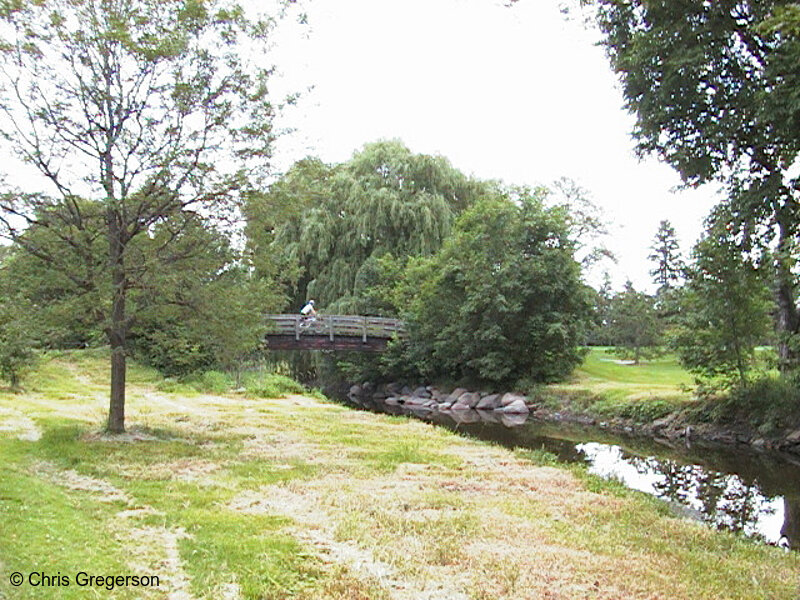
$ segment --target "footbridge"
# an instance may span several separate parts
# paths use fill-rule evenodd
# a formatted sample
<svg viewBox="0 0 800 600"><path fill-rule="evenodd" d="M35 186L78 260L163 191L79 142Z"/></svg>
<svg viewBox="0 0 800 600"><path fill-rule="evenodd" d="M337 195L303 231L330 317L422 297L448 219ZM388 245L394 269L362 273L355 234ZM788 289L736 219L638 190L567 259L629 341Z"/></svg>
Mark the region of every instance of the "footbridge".
<svg viewBox="0 0 800 600"><path fill-rule="evenodd" d="M314 318L306 318L301 315L291 314L272 314L265 316L268 328L265 338L269 348L275 350L287 350L292 349L313 350L324 349L375 352L383 351L390 339L405 337L405 324L397 319L367 316L339 315L319 315Z"/></svg>

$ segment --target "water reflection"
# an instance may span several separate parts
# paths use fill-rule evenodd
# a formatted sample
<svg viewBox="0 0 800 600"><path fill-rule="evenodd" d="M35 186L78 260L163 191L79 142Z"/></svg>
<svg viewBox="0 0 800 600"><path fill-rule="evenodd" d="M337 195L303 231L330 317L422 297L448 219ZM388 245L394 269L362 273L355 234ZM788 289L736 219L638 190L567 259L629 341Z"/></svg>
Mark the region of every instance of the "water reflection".
<svg viewBox="0 0 800 600"><path fill-rule="evenodd" d="M474 410L444 413L428 410L414 410L373 402L360 402L361 407L393 414L408 414L449 428L464 434L515 448L544 449L557 455L561 461L586 462L590 471L605 477L615 477L631 488L655 495L671 503L678 513L706 522L720 529L741 533L768 543L800 550L800 466L787 456L767 453L748 453L746 449L717 446L671 447L646 439L619 436L597 429L526 420L526 415L512 415Z"/></svg>
<svg viewBox="0 0 800 600"><path fill-rule="evenodd" d="M742 533L772 544L780 544L784 534L781 526L784 522L784 503L789 502L787 498L765 496L756 481L746 482L737 475L715 472L695 464L682 464L675 460L651 456L643 457L626 452L619 447L593 443L587 443L576 446L586 456L591 465L589 470L603 476L616 477L629 487L655 495L678 505L683 513L712 524L719 529Z"/></svg>

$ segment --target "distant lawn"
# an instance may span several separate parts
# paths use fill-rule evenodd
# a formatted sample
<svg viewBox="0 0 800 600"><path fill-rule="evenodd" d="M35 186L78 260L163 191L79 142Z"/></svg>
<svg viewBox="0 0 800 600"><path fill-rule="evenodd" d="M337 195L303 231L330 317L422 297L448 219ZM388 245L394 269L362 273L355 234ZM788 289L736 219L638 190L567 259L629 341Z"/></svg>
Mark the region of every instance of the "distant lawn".
<svg viewBox="0 0 800 600"><path fill-rule="evenodd" d="M575 371L575 377L582 382L610 382L622 384L643 384L647 386L671 386L690 385L694 382L692 376L680 366L674 354L669 354L649 360L643 360L637 365L627 364L614 354L614 347L592 347L583 364Z"/></svg>
<svg viewBox="0 0 800 600"><path fill-rule="evenodd" d="M614 353L613 347L591 347L584 362L567 382L548 386L547 402L554 407L580 411L603 417L617 416L647 421L658 418L692 401L692 395L680 386L692 386L693 377L679 365L675 356L670 353L654 359L641 361L638 365L629 364Z"/></svg>

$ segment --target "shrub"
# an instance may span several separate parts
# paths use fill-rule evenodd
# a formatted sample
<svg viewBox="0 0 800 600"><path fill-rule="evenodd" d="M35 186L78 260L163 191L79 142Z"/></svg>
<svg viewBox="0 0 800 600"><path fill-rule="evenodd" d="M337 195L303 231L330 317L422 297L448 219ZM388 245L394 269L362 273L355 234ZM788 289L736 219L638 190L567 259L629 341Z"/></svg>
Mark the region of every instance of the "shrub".
<svg viewBox="0 0 800 600"><path fill-rule="evenodd" d="M302 385L290 378L282 375L271 373L269 374L263 374L256 378L248 378L245 382L245 388L248 394L263 398L278 398L293 394L303 394L306 390Z"/></svg>

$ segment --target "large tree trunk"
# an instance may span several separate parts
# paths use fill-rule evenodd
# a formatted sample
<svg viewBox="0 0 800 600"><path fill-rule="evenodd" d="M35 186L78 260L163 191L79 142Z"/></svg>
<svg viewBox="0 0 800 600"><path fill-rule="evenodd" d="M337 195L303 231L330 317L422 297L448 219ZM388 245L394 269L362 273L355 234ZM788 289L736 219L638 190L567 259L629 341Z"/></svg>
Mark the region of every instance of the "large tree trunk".
<svg viewBox="0 0 800 600"><path fill-rule="evenodd" d="M784 523L781 530L781 535L787 538L790 547L800 551L800 497L789 498L789 496L784 496Z"/></svg>
<svg viewBox="0 0 800 600"><path fill-rule="evenodd" d="M111 375L109 412L107 430L113 433L124 433L125 411L126 352L126 286L125 268L123 252L125 243L118 213L110 208L107 212L110 266L112 282L112 303L110 321L107 332L111 348Z"/></svg>
<svg viewBox="0 0 800 600"><path fill-rule="evenodd" d="M779 237L775 265L775 293L777 306L776 317L776 329L778 337L778 350L779 368L783 373L797 368L800 363L800 355L796 344L791 344L791 337L797 334L800 327L800 316L798 309L792 267L793 263L791 253L792 242L790 228L778 217Z"/></svg>

